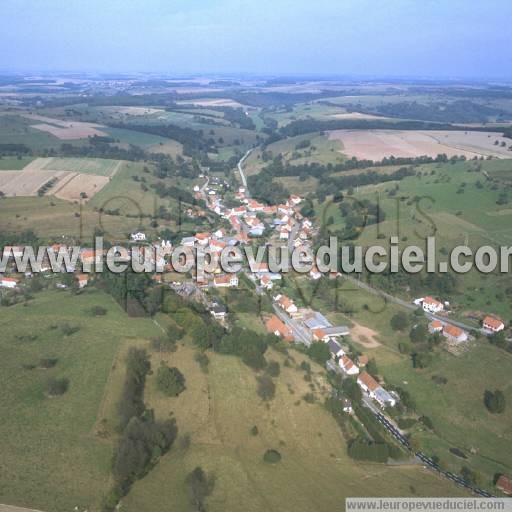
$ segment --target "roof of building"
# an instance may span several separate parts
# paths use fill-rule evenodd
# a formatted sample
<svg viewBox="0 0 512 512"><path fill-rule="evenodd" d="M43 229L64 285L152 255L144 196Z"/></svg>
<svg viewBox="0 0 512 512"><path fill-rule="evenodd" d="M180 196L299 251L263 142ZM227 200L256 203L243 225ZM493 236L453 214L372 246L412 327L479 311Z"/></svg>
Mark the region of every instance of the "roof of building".
<svg viewBox="0 0 512 512"><path fill-rule="evenodd" d="M501 490L505 493L508 494L512 494L512 479L508 477L505 475L501 475L498 479L496 483L496 487Z"/></svg>
<svg viewBox="0 0 512 512"><path fill-rule="evenodd" d="M446 324L444 327L444 333L452 337L457 338L461 337L464 333L464 331L460 328L456 326L450 324Z"/></svg>
<svg viewBox="0 0 512 512"><path fill-rule="evenodd" d="M393 397L392 397L388 391L381 387L380 387L375 390L375 394L378 401L382 403L386 403L394 401Z"/></svg>
<svg viewBox="0 0 512 512"><path fill-rule="evenodd" d="M367 355L361 354L363 355L358 356L358 364L361 366L366 366L368 363L369 359Z"/></svg>
<svg viewBox="0 0 512 512"><path fill-rule="evenodd" d="M344 369L347 371L351 370L355 365L351 359L348 356L344 355L343 355L341 359L341 363Z"/></svg>
<svg viewBox="0 0 512 512"><path fill-rule="evenodd" d="M331 353L335 355L339 353L340 351L344 351L343 350L340 344L334 340L330 339L327 344Z"/></svg>
<svg viewBox="0 0 512 512"><path fill-rule="evenodd" d="M432 305L442 306L442 303L430 296L428 296L423 299L423 301L424 303Z"/></svg>
<svg viewBox="0 0 512 512"><path fill-rule="evenodd" d="M443 327L443 325L441 321L438 320L434 320L430 323L430 327L434 329L439 329Z"/></svg>
<svg viewBox="0 0 512 512"><path fill-rule="evenodd" d="M276 315L272 315L266 322L265 326L268 332L273 333L278 332L285 340L289 341L293 340L292 333L291 329Z"/></svg>
<svg viewBox="0 0 512 512"><path fill-rule="evenodd" d="M311 330L319 328L325 328L332 327L332 324L319 312L314 311L305 315L304 324Z"/></svg>
<svg viewBox="0 0 512 512"><path fill-rule="evenodd" d="M496 317L489 315L484 318L483 323L484 325L488 325L492 328L497 329L503 326L504 324L502 320Z"/></svg>
<svg viewBox="0 0 512 512"><path fill-rule="evenodd" d="M221 275L218 275L214 277L214 283L217 284L228 284L230 283L232 278L233 278L233 274L225 274Z"/></svg>
<svg viewBox="0 0 512 512"><path fill-rule="evenodd" d="M283 308L286 310L291 307L294 306L294 302L291 299L284 295L281 295L278 301L278 302L281 306Z"/></svg>
<svg viewBox="0 0 512 512"><path fill-rule="evenodd" d="M377 382L370 374L366 372L362 372L358 377L358 381L359 381L365 385L369 390L373 392L377 390L380 386Z"/></svg>
<svg viewBox="0 0 512 512"><path fill-rule="evenodd" d="M2 277L1 280L6 282L17 283L18 283L20 279L17 277Z"/></svg>
<svg viewBox="0 0 512 512"><path fill-rule="evenodd" d="M327 336L345 336L349 334L350 332L349 328L346 326L337 325L339 326L333 326L325 327L323 328Z"/></svg>
<svg viewBox="0 0 512 512"><path fill-rule="evenodd" d="M315 338L320 340L326 338L327 335L326 334L324 329L320 328L316 328L311 330L312 333Z"/></svg>
<svg viewBox="0 0 512 512"><path fill-rule="evenodd" d="M216 303L211 306L210 311L216 314L224 314L226 313L226 309L223 304Z"/></svg>

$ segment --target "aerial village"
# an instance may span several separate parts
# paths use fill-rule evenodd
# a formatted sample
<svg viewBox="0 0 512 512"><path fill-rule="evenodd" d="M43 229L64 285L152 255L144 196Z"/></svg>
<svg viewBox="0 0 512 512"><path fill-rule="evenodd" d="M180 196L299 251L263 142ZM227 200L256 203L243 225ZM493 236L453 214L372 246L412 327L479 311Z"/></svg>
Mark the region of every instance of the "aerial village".
<svg viewBox="0 0 512 512"><path fill-rule="evenodd" d="M224 247L247 244L254 239L264 240L267 245L286 245L290 250L302 246L310 246L317 230L312 221L301 213L302 198L293 194L282 205L266 205L250 197L247 187L241 185L229 200L239 205L225 207L226 184L220 184L220 178L201 175L204 182L202 186L196 185L193 190L195 199L204 201L207 208L219 218L221 227L212 232L200 232L181 238L181 247L202 248L219 257ZM361 355L354 362L348 355L347 344L343 342L350 334L350 329L343 325L333 325L322 312L298 306L293 300L280 291L281 273L270 272L268 262L262 262L251 268L244 267L242 273L254 284L256 293L268 295L272 301L273 313L265 319L266 330L287 342L303 344L307 347L314 343L326 343L332 357L327 363L327 368L344 376L357 376L357 383L365 395L376 402L382 408L393 407L399 398L397 394L386 390L384 383L379 383L365 369L369 357ZM211 274L205 273L201 279L193 271L188 279L167 283L174 291L184 297L193 298L202 302L216 320L229 328L228 311L222 302L209 296L209 289L238 288L241 277L235 273L221 273L220 268ZM430 319L429 333L443 335L448 346L457 349L466 346L471 334L451 321L446 313L449 303L427 296L414 300L414 305L423 310ZM139 245L139 257L141 262L150 261L154 268L159 265L172 273L172 266L166 257L172 250L173 244L168 240L150 241L144 232L137 231L130 234L130 243ZM25 275L13 274L1 274L0 288L16 292L33 275L28 271ZM92 248L82 248L79 257L83 267L87 268L102 261L103 255ZM487 334L502 331L506 326L501 319L492 315L486 315L482 322L482 333ZM87 286L94 275L86 271L73 274L73 285L80 289ZM319 280L322 274L313 263L309 276L310 280ZM4 247L14 257L23 255L23 247ZM49 260L45 258L39 270L44 273L51 269ZM65 245L54 244L51 249L56 253L68 250ZM153 279L159 283L164 282L162 273L153 273ZM338 272L331 272L327 278L336 279L344 277ZM156 260L154 247L162 249L159 254L160 260ZM59 282L56 286L65 289L70 283ZM185 213L192 217L195 213L190 209Z"/></svg>

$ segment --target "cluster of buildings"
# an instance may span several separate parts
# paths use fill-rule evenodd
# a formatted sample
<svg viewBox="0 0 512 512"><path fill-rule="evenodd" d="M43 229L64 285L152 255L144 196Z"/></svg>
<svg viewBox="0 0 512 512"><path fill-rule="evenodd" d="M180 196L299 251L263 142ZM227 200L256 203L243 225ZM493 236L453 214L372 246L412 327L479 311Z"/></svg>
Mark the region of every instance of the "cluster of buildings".
<svg viewBox="0 0 512 512"><path fill-rule="evenodd" d="M470 337L468 332L461 328L435 318L429 325L429 331L432 333L439 333L443 335L449 343L455 344L459 344L467 341ZM414 300L414 303L422 308L426 313L435 315L443 312L445 307L450 304L447 302L442 302L430 296ZM495 315L486 315L482 321L482 330L487 334L493 334L504 330L505 324L500 318Z"/></svg>

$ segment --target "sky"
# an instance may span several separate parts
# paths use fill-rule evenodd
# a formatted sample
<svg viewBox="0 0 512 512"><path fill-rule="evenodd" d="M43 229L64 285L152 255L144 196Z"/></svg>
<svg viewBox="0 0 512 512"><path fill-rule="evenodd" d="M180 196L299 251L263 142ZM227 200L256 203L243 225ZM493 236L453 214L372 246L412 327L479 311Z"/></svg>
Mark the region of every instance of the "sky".
<svg viewBox="0 0 512 512"><path fill-rule="evenodd" d="M266 75L310 75L512 79L512 2L507 0L150 0L0 0L0 70L31 72L79 71L115 73L149 72L173 75L194 74L233 75L243 73Z"/></svg>

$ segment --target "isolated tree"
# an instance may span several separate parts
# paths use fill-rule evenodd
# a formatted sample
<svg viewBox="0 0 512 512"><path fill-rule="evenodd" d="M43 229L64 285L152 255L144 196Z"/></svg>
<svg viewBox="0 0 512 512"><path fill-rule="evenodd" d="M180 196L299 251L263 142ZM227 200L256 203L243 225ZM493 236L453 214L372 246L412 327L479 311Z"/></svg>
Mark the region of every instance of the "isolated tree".
<svg viewBox="0 0 512 512"><path fill-rule="evenodd" d="M205 510L204 503L205 499L212 493L214 487L215 481L213 476L208 476L201 467L196 467L193 471L188 474L185 480L192 510L196 512L200 512Z"/></svg>
<svg viewBox="0 0 512 512"><path fill-rule="evenodd" d="M488 411L494 414L500 414L504 412L506 404L505 401L505 397L502 391L496 390L493 392L487 389L484 393L484 404Z"/></svg>
<svg viewBox="0 0 512 512"><path fill-rule="evenodd" d="M412 327L412 328L409 335L410 339L413 343L420 343L426 340L426 339L428 335L428 331L427 327L423 323L419 323Z"/></svg>
<svg viewBox="0 0 512 512"><path fill-rule="evenodd" d="M406 329L408 327L409 323L408 317L406 313L404 312L399 312L394 315L393 316L390 321L390 324L393 330L398 331L402 331Z"/></svg>
<svg viewBox="0 0 512 512"><path fill-rule="evenodd" d="M258 387L257 392L261 399L265 401L269 401L273 399L275 395L275 385L271 377L265 374L257 377Z"/></svg>
<svg viewBox="0 0 512 512"><path fill-rule="evenodd" d="M175 367L169 367L166 363L162 362L157 373L157 386L160 391L168 396L177 396L185 390L185 378L181 372Z"/></svg>
<svg viewBox="0 0 512 512"><path fill-rule="evenodd" d="M47 383L47 394L50 396L59 396L65 394L69 387L69 380L66 378L50 378Z"/></svg>
<svg viewBox="0 0 512 512"><path fill-rule="evenodd" d="M279 463L282 457L280 453L276 450L272 449L270 449L265 452L263 459L266 463L273 464Z"/></svg>

